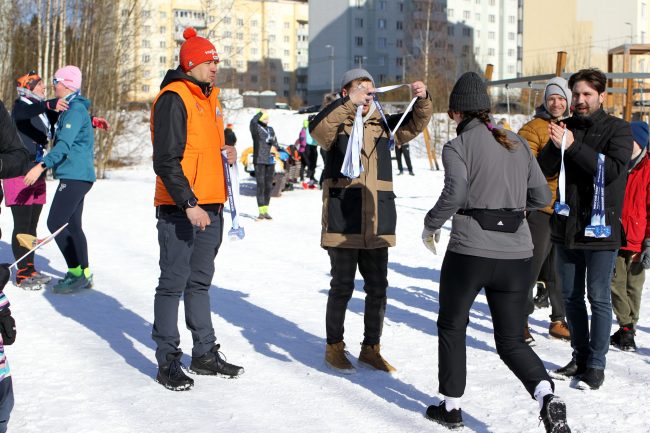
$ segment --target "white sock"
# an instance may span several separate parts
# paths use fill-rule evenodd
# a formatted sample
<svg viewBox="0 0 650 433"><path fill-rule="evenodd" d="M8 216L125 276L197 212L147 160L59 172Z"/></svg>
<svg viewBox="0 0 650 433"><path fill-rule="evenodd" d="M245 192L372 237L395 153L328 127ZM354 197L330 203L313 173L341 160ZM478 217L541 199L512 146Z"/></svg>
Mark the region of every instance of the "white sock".
<svg viewBox="0 0 650 433"><path fill-rule="evenodd" d="M539 405L540 410L542 410L544 397L550 394L553 394L553 392L550 381L543 380L537 385L534 391L534 397L537 401Z"/></svg>
<svg viewBox="0 0 650 433"><path fill-rule="evenodd" d="M457 410L461 408L461 397L457 398L447 397L445 395L445 408L447 412L451 412L450 411L455 409Z"/></svg>

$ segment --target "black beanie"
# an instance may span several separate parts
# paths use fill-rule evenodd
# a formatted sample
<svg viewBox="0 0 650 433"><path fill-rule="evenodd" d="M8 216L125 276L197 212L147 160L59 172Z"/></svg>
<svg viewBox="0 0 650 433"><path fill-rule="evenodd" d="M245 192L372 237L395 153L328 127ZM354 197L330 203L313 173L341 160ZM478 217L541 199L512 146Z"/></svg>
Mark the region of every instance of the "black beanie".
<svg viewBox="0 0 650 433"><path fill-rule="evenodd" d="M453 88L449 100L449 110L459 112L467 112L487 110L491 109L491 103L490 98L487 92L487 87L484 81L479 75L474 72L466 72L458 79Z"/></svg>

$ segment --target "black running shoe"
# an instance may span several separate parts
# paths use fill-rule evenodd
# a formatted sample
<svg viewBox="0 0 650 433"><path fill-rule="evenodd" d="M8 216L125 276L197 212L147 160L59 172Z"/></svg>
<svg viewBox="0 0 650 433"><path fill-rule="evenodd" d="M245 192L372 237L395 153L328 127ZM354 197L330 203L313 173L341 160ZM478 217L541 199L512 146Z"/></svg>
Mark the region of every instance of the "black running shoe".
<svg viewBox="0 0 650 433"><path fill-rule="evenodd" d="M190 366L189 371L196 374L203 375L219 375L229 377L231 378L239 376L244 373L244 368L226 362L221 356L222 355L219 351L220 345L217 344L207 353L200 357L193 357Z"/></svg>
<svg viewBox="0 0 650 433"><path fill-rule="evenodd" d="M623 351L636 351L637 348L634 337L635 337L635 331L633 325L622 325L610 338L610 344Z"/></svg>
<svg viewBox="0 0 650 433"><path fill-rule="evenodd" d="M165 366L160 366L155 380L166 388L175 391L182 391L191 389L194 384L194 380L185 374L182 369L182 365L178 359L175 359Z"/></svg>
<svg viewBox="0 0 650 433"><path fill-rule="evenodd" d="M432 405L427 408L426 413L427 418L444 426L452 430L460 429L464 427L461 409L453 409L450 411L446 410L444 400L437 405Z"/></svg>
<svg viewBox="0 0 650 433"><path fill-rule="evenodd" d="M560 398L552 394L550 394L544 397L542 410L541 408L539 419L543 422L547 433L570 433L571 431L566 420L566 405Z"/></svg>
<svg viewBox="0 0 650 433"><path fill-rule="evenodd" d="M603 369L593 368L589 367L584 373L580 375L579 380L576 386L577 388L585 390L589 389L594 390L598 389L602 386L605 377Z"/></svg>
<svg viewBox="0 0 650 433"><path fill-rule="evenodd" d="M582 374L587 370L586 365L582 364L577 364L575 360L572 360L565 366L555 370L549 371L549 375L554 379L559 380L567 380Z"/></svg>

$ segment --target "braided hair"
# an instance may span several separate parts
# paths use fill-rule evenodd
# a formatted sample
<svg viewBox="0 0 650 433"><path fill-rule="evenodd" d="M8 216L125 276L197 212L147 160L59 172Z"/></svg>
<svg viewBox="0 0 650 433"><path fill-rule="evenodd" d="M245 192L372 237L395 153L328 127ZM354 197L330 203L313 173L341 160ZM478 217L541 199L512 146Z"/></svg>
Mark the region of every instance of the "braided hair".
<svg viewBox="0 0 650 433"><path fill-rule="evenodd" d="M489 116L489 110L482 110L480 111L462 112L463 119L468 119L475 118L482 122L489 129L493 136L495 140L504 147L509 150L514 150L518 146L519 142L509 138L504 130L493 125Z"/></svg>

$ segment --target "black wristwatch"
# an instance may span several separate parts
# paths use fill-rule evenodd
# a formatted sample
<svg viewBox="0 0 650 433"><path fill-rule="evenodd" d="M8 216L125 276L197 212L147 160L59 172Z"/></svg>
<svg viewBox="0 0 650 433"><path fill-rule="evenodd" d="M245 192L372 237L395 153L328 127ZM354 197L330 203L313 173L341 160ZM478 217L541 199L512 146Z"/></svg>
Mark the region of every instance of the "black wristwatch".
<svg viewBox="0 0 650 433"><path fill-rule="evenodd" d="M40 165L43 169L47 169L48 168L46 164L44 163L46 162L41 162Z"/></svg>
<svg viewBox="0 0 650 433"><path fill-rule="evenodd" d="M195 197L193 197L189 199L183 204L183 210L185 210L189 208L193 208L197 206L198 202L198 199Z"/></svg>

